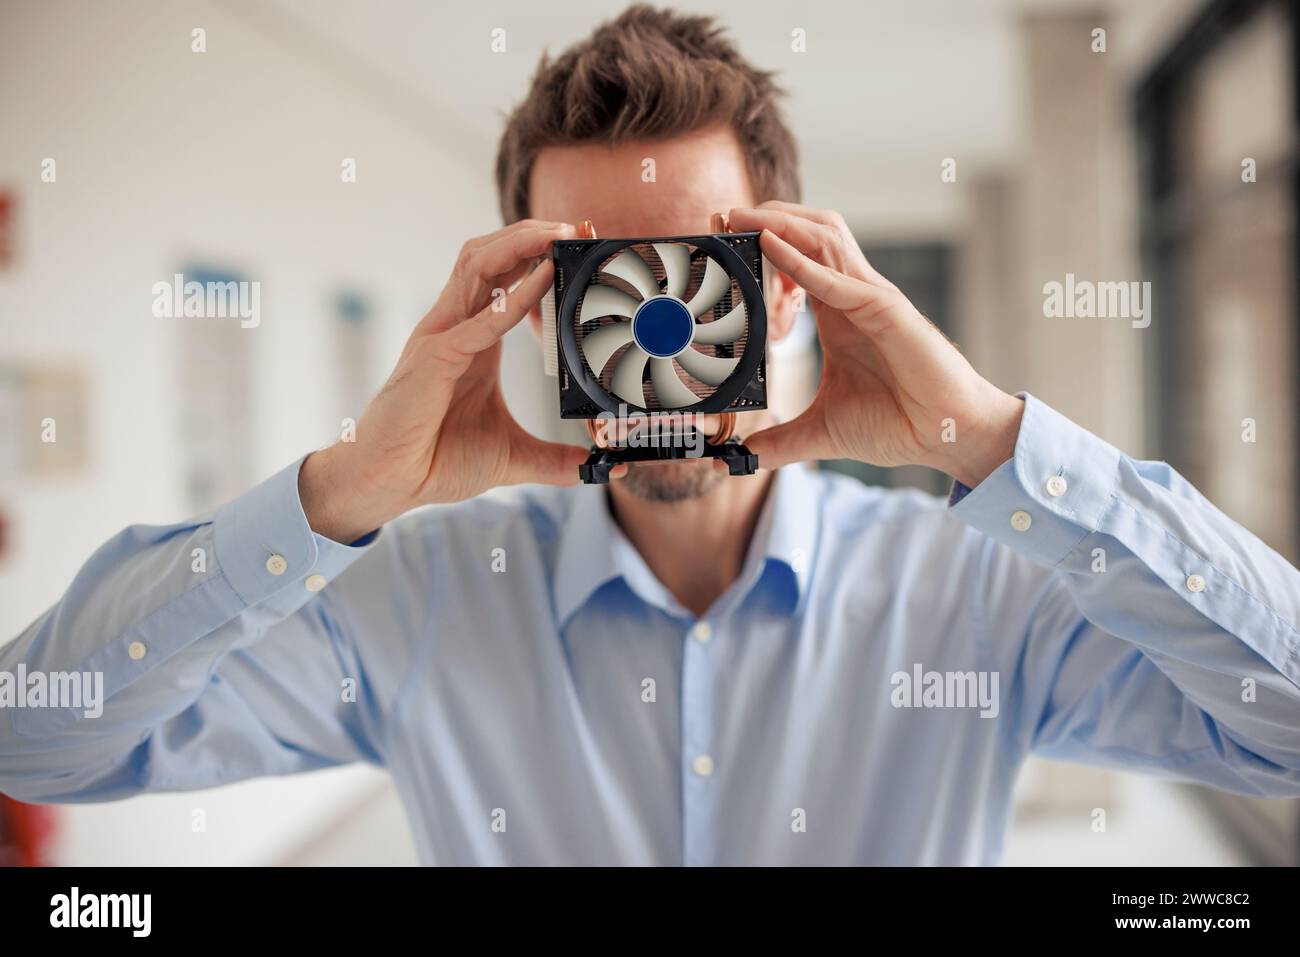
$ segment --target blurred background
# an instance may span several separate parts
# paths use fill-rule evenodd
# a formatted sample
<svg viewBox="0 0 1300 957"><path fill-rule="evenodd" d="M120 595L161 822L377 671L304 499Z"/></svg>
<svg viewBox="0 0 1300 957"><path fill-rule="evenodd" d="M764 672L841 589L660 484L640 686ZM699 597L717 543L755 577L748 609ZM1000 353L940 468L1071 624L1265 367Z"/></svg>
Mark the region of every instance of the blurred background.
<svg viewBox="0 0 1300 957"><path fill-rule="evenodd" d="M14 636L56 600L93 549L127 523L168 523L210 508L336 436L387 374L409 330L433 301L462 241L499 225L490 172L503 112L519 100L539 56L580 38L616 8L602 2L483 2L451 8L412 0L198 0L180 3L5 0L0 9L0 642ZM1300 403L1295 240L1300 17L1294 0L904 0L722 3L691 0L691 9L717 13L752 60L783 75L808 203L841 210L869 255L1003 389L1030 391L1136 457L1168 459L1225 511L1296 562ZM0 863L28 860L32 847L61 864L414 863L401 808L380 771L348 768L200 792L41 812L6 804L0 811ZM1025 770L1006 859L1009 864L1293 864L1300 860L1300 808L1129 776L1034 762ZM260 282L260 324L156 318L152 288L174 276ZM1045 318L1043 286L1070 273L1083 281L1152 282L1152 321ZM543 378L538 348L521 326L506 343L506 397L526 428L558 437L553 381ZM807 320L771 359L771 380L786 413L796 412L816 388L817 340ZM945 491L942 477L917 469L877 470L827 463L872 482ZM40 441L45 418L57 420L57 443ZM1106 808L1106 830L1096 830L1093 808Z"/></svg>

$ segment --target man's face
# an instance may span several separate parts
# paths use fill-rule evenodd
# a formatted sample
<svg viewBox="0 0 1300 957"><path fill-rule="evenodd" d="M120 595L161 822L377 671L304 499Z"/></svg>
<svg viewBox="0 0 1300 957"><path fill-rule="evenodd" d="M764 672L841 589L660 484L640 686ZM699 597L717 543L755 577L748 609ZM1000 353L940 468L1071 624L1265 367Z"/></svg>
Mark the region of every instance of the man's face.
<svg viewBox="0 0 1300 957"><path fill-rule="evenodd" d="M601 238L672 236L709 233L711 214L755 204L745 161L737 138L728 126L717 126L667 140L629 142L612 147L598 143L542 149L533 167L530 182L531 216L543 220L574 223L590 220ZM674 501L700 496L725 479L725 473L715 470L711 459L632 465L621 483L639 497L660 501ZM784 336L792 319L782 287L773 280L768 285L769 339ZM748 431L755 423L737 423ZM530 316L540 334L539 318ZM648 176L649 160L653 162L653 177Z"/></svg>

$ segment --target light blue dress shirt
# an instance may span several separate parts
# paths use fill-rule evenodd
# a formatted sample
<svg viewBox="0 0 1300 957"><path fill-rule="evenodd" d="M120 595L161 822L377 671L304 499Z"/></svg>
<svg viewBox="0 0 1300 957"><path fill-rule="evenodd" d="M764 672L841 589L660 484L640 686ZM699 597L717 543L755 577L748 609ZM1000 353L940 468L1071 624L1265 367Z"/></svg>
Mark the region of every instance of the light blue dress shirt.
<svg viewBox="0 0 1300 957"><path fill-rule="evenodd" d="M778 472L739 578L698 621L674 600L612 521L602 487L525 490L417 512L348 548L311 532L297 498L297 463L209 516L176 525L129 527L90 557L61 601L0 653L0 670L103 671L107 703L97 719L75 709L0 709L0 791L28 801L99 801L365 760L389 769L401 794L423 861L432 864L986 864L999 860L1018 768L1029 754L1188 778L1245 794L1300 795L1300 573L1222 514L1166 465L1134 461L1029 396L1014 456L973 491L957 486L948 502L913 492L883 491L796 466ZM662 534L690 538L690 527L665 527Z"/></svg>

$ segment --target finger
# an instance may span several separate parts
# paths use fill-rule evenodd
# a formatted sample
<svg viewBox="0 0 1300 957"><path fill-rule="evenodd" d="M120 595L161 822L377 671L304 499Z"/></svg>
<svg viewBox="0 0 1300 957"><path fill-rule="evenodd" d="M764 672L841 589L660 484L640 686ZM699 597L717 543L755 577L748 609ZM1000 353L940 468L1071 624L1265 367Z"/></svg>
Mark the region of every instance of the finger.
<svg viewBox="0 0 1300 957"><path fill-rule="evenodd" d="M789 276L812 296L834 309L843 310L861 309L879 296L878 290L865 280L849 277L816 261L768 229L764 229L760 237L760 244L764 253L777 269Z"/></svg>
<svg viewBox="0 0 1300 957"><path fill-rule="evenodd" d="M892 287L892 283L875 269L862 251L860 246L841 214L832 210L822 210L794 203L773 200L761 204L757 209L782 212L822 225L837 234L851 251L851 259L863 268L863 278L887 287Z"/></svg>
<svg viewBox="0 0 1300 957"><path fill-rule="evenodd" d="M826 226L783 211L757 208L738 208L730 211L729 220L734 229L760 231L766 229L783 238L802 252L827 265L833 265L831 244L833 236Z"/></svg>
<svg viewBox="0 0 1300 957"><path fill-rule="evenodd" d="M869 264L851 233L831 225L820 224L794 214L772 209L755 208L733 210L732 222L740 222L744 228L761 230L767 228L816 261L859 279L890 289L895 288Z"/></svg>
<svg viewBox="0 0 1300 957"><path fill-rule="evenodd" d="M525 230L541 227L556 227L570 225L564 223L530 218L517 221L494 231L470 239L464 245L464 250L473 250L484 246L502 236Z"/></svg>
<svg viewBox="0 0 1300 957"><path fill-rule="evenodd" d="M541 483L555 485L573 485L579 481L579 467L586 459L589 453L581 447L543 441L520 429L512 437L504 484Z"/></svg>
<svg viewBox="0 0 1300 957"><path fill-rule="evenodd" d="M518 263L515 267L496 277L492 283L494 290L498 288L509 292L536 267L542 258L547 258L544 253L542 257L525 259Z"/></svg>
<svg viewBox="0 0 1300 957"><path fill-rule="evenodd" d="M444 333L450 346L468 355L479 353L495 344L535 306L550 287L553 276L553 265L549 259L543 261L511 292L501 300L485 307L478 314Z"/></svg>
<svg viewBox="0 0 1300 957"><path fill-rule="evenodd" d="M804 218L816 223L837 228L843 223L842 217L834 211L818 209L800 204L776 200L771 200L761 204L758 208L779 211Z"/></svg>
<svg viewBox="0 0 1300 957"><path fill-rule="evenodd" d="M506 290L531 268L532 260L546 250L550 242L575 235L576 231L571 224L524 220L490 234L470 240L462 248L447 284L434 307L427 313L412 331L410 340L452 328L466 319L466 303L472 303L476 308L494 287Z"/></svg>
<svg viewBox="0 0 1300 957"><path fill-rule="evenodd" d="M527 261L548 251L553 241L571 237L577 232L570 224L545 224L524 228L497 236L474 252L467 263L474 277L486 282L519 270Z"/></svg>
<svg viewBox="0 0 1300 957"><path fill-rule="evenodd" d="M821 418L810 410L791 421L767 428L745 439L745 444L758 458L758 467L769 470L780 468L791 463L833 457Z"/></svg>

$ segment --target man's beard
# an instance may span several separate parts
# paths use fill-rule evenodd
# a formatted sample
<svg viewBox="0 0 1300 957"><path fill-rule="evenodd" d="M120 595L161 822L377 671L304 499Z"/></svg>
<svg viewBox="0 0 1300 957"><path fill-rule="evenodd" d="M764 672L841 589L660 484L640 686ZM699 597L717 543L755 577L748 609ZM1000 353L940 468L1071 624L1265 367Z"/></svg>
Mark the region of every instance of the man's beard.
<svg viewBox="0 0 1300 957"><path fill-rule="evenodd" d="M623 486L634 495L646 501L661 502L676 502L697 498L707 494L725 480L726 476L714 468L712 458L686 462L629 463L627 474L620 480Z"/></svg>

